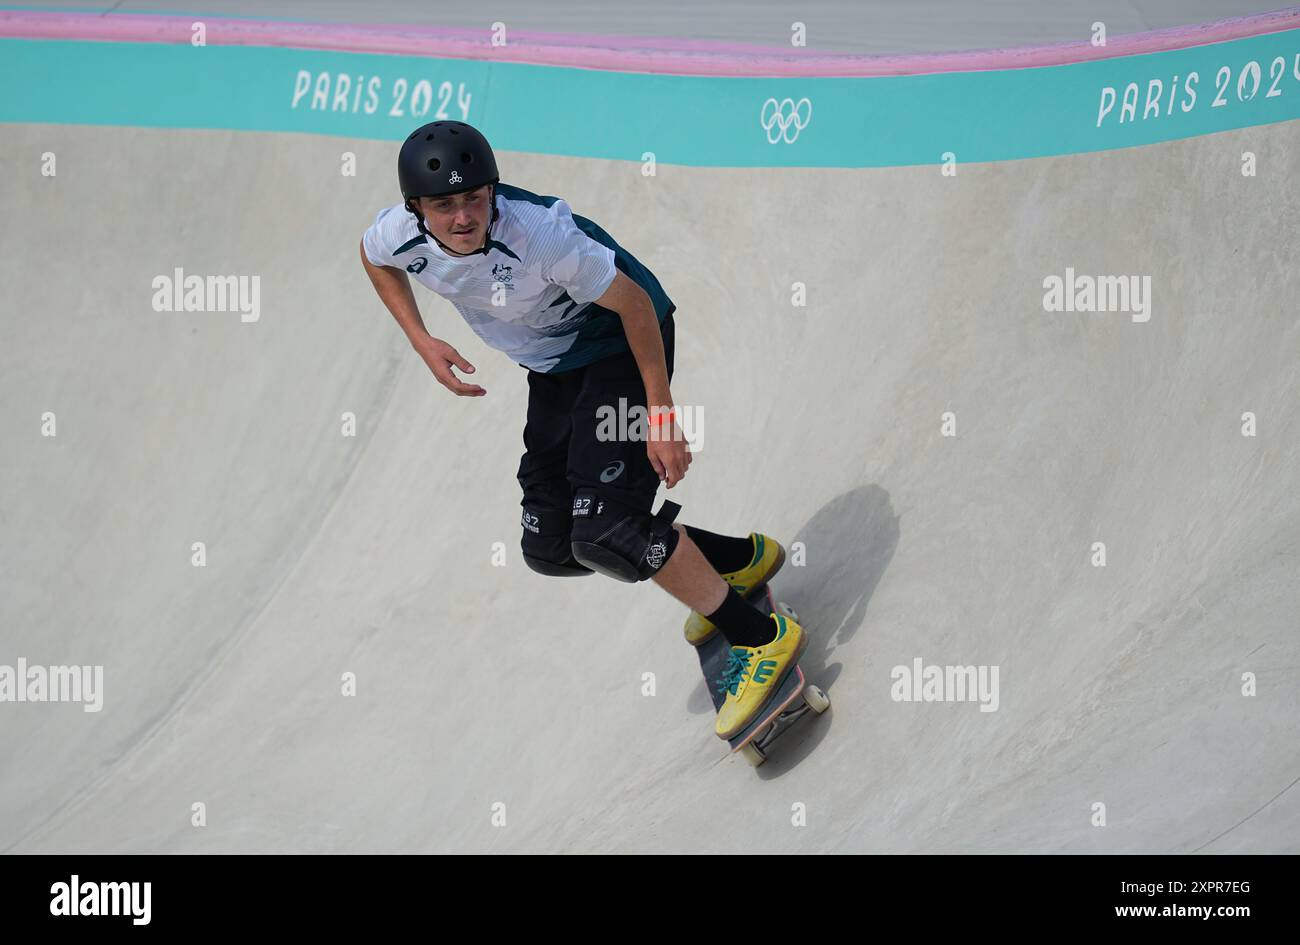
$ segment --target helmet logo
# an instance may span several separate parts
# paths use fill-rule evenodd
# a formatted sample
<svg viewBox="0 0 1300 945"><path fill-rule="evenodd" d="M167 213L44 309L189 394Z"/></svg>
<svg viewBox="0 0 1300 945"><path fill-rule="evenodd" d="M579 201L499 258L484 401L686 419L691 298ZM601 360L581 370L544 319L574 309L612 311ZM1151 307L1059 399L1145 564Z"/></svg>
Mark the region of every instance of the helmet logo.
<svg viewBox="0 0 1300 945"><path fill-rule="evenodd" d="M449 179L449 184L455 184L463 182L463 178L459 174L458 172L454 171Z"/></svg>

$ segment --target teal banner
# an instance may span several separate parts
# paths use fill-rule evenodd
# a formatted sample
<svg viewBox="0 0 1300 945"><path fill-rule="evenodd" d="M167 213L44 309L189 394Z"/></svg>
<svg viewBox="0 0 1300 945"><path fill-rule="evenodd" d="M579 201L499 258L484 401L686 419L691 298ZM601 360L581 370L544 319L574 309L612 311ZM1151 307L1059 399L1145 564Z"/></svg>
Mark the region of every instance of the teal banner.
<svg viewBox="0 0 1300 945"><path fill-rule="evenodd" d="M997 161L1121 148L1300 118L1300 29L1179 50L1042 68L873 78L732 78L625 73L498 62L254 47L0 39L0 121L295 132L396 141L421 123L447 117L476 124L503 150L700 166L789 167L872 167L964 162Z"/></svg>

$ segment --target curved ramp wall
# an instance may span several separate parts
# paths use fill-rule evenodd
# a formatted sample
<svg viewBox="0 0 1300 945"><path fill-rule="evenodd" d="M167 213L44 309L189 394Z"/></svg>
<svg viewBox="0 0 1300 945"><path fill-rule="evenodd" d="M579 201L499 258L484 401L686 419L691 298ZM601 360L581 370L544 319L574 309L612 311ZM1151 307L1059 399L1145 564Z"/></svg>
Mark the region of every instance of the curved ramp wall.
<svg viewBox="0 0 1300 945"><path fill-rule="evenodd" d="M494 53L481 37L213 20L197 46L189 19L62 16L0 13L3 322L0 493L0 666L101 666L100 702L0 702L0 848L10 852L457 851L739 851L761 824L772 851L1297 852L1298 453L1295 234L1300 153L1300 26L1293 12L1081 47L879 60L687 48L625 49L593 37L527 41ZM396 197L395 141L435 114L472 121L494 140L508 182L564 197L654 269L679 307L676 399L703 411L700 451L676 498L687 521L732 533L761 529L802 550L776 583L815 635L804 667L833 697L832 713L791 736L757 776L718 743L680 606L649 585L548 581L525 569L516 553L524 373L481 345L441 299L419 295L429 328L467 354L489 396L459 401L434 383L375 298L356 260L359 233ZM186 275L258 277L257 310L163 311L153 280ZM906 701L898 677L917 666L997 669L996 700ZM1085 291L1125 276L1139 292L1122 311L1085 311ZM1059 311L1048 304L1053 279L1070 282ZM790 827L793 804L807 805L807 827Z"/></svg>

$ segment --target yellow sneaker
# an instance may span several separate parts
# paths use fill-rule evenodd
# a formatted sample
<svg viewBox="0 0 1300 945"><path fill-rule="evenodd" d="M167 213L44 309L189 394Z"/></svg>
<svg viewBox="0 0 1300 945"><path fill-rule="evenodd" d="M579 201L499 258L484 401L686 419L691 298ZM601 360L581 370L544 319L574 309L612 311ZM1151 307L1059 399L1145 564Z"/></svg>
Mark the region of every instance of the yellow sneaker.
<svg viewBox="0 0 1300 945"><path fill-rule="evenodd" d="M807 638L798 623L777 612L770 617L777 624L775 640L756 648L732 646L730 662L717 684L725 692L725 701L718 714L715 731L720 738L728 739L746 727L763 709L789 672L794 669L807 643Z"/></svg>
<svg viewBox="0 0 1300 945"><path fill-rule="evenodd" d="M749 564L735 572L721 573L721 577L743 597L748 597L755 590L771 579L781 568L785 559L784 548L774 539L760 533L751 533L750 537L754 547L754 554ZM685 623L684 632L687 642L694 646L699 646L713 635L717 629L707 618L695 611L691 611Z"/></svg>

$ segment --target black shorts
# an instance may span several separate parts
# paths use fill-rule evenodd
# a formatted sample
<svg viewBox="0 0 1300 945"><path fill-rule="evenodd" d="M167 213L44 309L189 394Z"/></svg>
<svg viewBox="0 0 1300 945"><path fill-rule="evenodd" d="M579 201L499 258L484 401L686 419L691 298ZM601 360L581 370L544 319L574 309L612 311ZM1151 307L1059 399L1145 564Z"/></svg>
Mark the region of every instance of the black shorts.
<svg viewBox="0 0 1300 945"><path fill-rule="evenodd" d="M645 439L598 437L598 410L603 407L618 417L621 398L626 402L625 412L635 406L646 408L646 392L635 357L630 350L573 370L552 374L528 371L529 396L526 424L523 435L525 449L518 472L525 510L545 510L553 529L557 523L555 513L571 514L573 491L584 486L597 489L604 498L620 501L639 511L649 512L661 481L648 459ZM673 373L675 327L671 311L660 325L669 380Z"/></svg>

